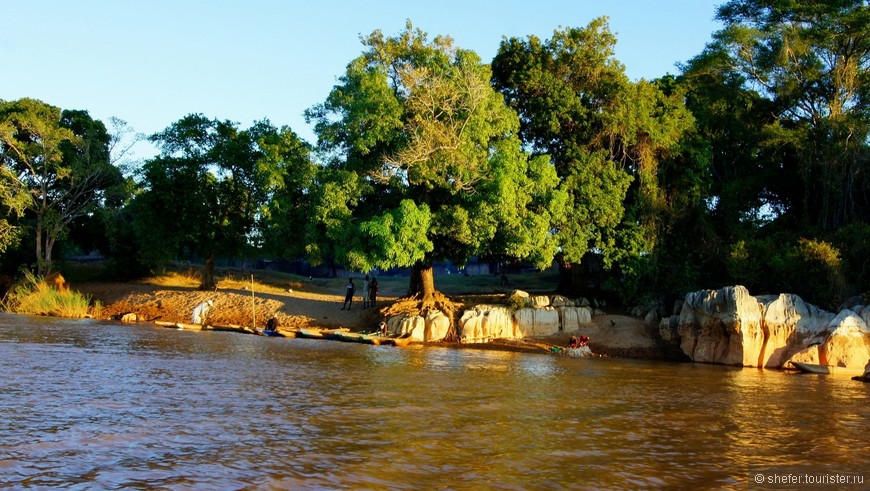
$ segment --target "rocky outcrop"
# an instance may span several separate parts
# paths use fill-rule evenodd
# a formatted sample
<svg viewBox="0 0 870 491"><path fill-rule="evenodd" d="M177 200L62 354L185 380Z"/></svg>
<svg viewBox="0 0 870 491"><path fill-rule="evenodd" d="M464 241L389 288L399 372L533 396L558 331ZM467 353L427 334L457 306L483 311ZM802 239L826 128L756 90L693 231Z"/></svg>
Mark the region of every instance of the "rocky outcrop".
<svg viewBox="0 0 870 491"><path fill-rule="evenodd" d="M763 309L760 303L742 286L736 286L714 291L700 291L687 294L681 311L678 330L681 348L693 361L734 365L756 366L764 340L761 324Z"/></svg>
<svg viewBox="0 0 870 491"><path fill-rule="evenodd" d="M410 334L411 340L422 342L439 341L444 339L448 335L450 327L450 319L440 311L429 311L424 316L416 315L413 316L403 315L392 317L387 320L387 330L391 333L399 335Z"/></svg>
<svg viewBox="0 0 870 491"><path fill-rule="evenodd" d="M465 311L460 319L459 334L461 342L474 343L488 342L498 338L511 339L516 337L511 309L503 305L479 305Z"/></svg>
<svg viewBox="0 0 870 491"><path fill-rule="evenodd" d="M836 316L804 301L796 295L788 294L753 297L743 286L733 286L717 290L705 290L686 294L679 316L660 320L659 331L664 340L679 340L682 351L694 361L732 365L762 367L787 367L791 360L846 367L863 367L870 356L870 332L866 318L870 313L863 308L842 311Z"/></svg>
<svg viewBox="0 0 870 491"><path fill-rule="evenodd" d="M758 297L764 306L763 329L765 336L765 344L762 349L763 356L759 361L758 367L780 367L784 365L795 351L803 349L811 344L813 339L817 338L826 331L828 325L834 317L831 313L823 310L813 305L805 303L799 296L791 294L779 294L781 295Z"/></svg>
<svg viewBox="0 0 870 491"><path fill-rule="evenodd" d="M521 338L525 337L548 336L556 334L561 330L559 312L554 308L547 305L535 308L528 308L518 309L514 314L514 318L516 327L515 332L515 336Z"/></svg>
<svg viewBox="0 0 870 491"><path fill-rule="evenodd" d="M479 305L465 311L459 322L459 335L462 343L478 343L489 342L495 339L518 339L528 337L550 336L562 332L577 332L582 326L591 324L592 312L585 300L573 300L557 295L552 297L542 296L533 296L518 290L508 297L517 310L505 305ZM588 306L578 306L583 303Z"/></svg>
<svg viewBox="0 0 870 491"><path fill-rule="evenodd" d="M870 358L870 329L862 317L853 311L847 309L842 311L832 320L828 324L824 330L820 332L809 341L811 345L791 356L788 361L794 361L839 367L852 368L860 368L865 366Z"/></svg>

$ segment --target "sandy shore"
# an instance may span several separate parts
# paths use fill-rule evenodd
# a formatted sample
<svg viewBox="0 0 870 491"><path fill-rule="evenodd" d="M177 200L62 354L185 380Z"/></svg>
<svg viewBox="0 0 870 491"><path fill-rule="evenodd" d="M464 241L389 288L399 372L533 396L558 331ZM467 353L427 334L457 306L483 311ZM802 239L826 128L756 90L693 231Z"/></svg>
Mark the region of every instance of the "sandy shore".
<svg viewBox="0 0 870 491"><path fill-rule="evenodd" d="M277 317L281 326L293 328L306 327L345 327L354 330L364 330L377 325L380 318L377 309L363 309L360 298L356 297L350 310L342 310L343 295L335 292L308 290L253 292L247 289L219 289L215 291L200 291L190 288L162 288L151 284L131 283L84 283L70 286L104 305L100 317L115 318L127 313L135 313L141 320L152 321L188 322L195 306L205 300L214 300L214 305L208 314L210 323L218 325L239 325L263 327L267 319L273 315ZM380 308L395 300L394 295L378 298Z"/></svg>

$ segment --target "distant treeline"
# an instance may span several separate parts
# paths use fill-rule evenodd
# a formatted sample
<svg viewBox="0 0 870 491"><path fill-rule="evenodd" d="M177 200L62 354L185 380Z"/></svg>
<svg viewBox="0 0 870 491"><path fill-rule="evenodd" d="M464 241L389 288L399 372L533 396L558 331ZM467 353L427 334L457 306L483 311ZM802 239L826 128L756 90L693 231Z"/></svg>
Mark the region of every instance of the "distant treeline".
<svg viewBox="0 0 870 491"><path fill-rule="evenodd" d="M696 289L743 283L754 293L795 292L824 307L870 290L870 71L870 8L859 0L773 2L732 0L717 9L723 27L699 54L679 67L679 73L654 80L630 81L612 51L617 40L603 17L581 28L558 28L550 38L504 38L494 59L486 62L445 35L432 38L410 24L393 38L375 30L323 102L305 111L318 142L304 142L290 129L264 120L247 127L194 113L147 137L159 150L158 156L131 165L124 154L137 137L122 121L97 122L85 110L62 110L39 100L0 101L0 266L8 274L30 265L41 275L53 270L53 258L98 251L108 259L109 273L118 279L139 276L171 260L294 258L355 271L411 267L411 289L426 299L435 292L432 265L443 260L459 266L473 257L497 263L522 262L545 268L556 258L562 273L558 289L567 294L585 293L592 285L627 301L674 298Z"/></svg>

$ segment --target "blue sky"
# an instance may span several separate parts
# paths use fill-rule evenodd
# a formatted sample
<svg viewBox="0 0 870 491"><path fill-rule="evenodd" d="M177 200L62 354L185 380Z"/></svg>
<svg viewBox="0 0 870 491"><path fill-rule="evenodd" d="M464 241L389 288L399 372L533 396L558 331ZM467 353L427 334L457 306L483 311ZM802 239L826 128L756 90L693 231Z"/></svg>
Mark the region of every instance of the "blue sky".
<svg viewBox="0 0 870 491"><path fill-rule="evenodd" d="M4 72L0 80L0 99L36 98L65 109L86 109L93 117L107 121L112 115L125 120L137 131L149 134L161 130L188 113L204 113L207 117L237 121L244 128L265 117L278 126L288 125L306 140L314 142L313 132L302 116L303 110L323 101L348 62L363 51L358 37L380 28L387 36L400 32L408 18L432 38L440 33L452 36L458 46L476 51L485 62L492 59L503 36L525 37L534 34L546 40L558 26L582 27L596 17L607 16L618 39L616 54L631 79L650 79L678 71L675 65L698 54L720 25L714 21L715 7L724 2L703 0L517 1L507 0L371 1L187 0L0 0L0 43Z"/></svg>

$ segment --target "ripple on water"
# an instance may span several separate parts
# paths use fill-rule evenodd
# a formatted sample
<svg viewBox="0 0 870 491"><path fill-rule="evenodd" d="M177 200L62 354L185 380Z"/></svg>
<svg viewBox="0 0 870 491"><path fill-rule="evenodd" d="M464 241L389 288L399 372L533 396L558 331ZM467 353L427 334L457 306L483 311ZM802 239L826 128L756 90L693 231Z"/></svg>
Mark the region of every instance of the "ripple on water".
<svg viewBox="0 0 870 491"><path fill-rule="evenodd" d="M749 465L809 465L807 450L827 462L869 466L870 458L850 448L862 448L870 414L867 386L840 380L720 367L601 359L581 360L542 355L414 347L409 349L290 339L270 339L224 333L198 333L94 322L32 319L0 315L0 411L7 416L0 420L0 487L318 489L328 488L467 489L483 485L500 489L745 487Z"/></svg>

